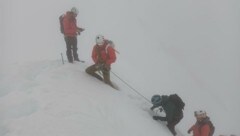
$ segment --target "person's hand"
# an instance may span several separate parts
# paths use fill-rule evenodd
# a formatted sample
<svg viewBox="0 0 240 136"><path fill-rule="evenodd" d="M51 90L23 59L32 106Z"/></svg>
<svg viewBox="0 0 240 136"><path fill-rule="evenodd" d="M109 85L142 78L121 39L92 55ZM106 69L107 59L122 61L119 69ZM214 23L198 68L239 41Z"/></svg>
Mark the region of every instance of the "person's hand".
<svg viewBox="0 0 240 136"><path fill-rule="evenodd" d="M104 67L105 69L109 71L110 69L110 65L109 64L105 64Z"/></svg>
<svg viewBox="0 0 240 136"><path fill-rule="evenodd" d="M158 120L160 118L157 116L153 116L154 121L155 120Z"/></svg>
<svg viewBox="0 0 240 136"><path fill-rule="evenodd" d="M102 63L96 63L95 67L97 68L95 69L102 70L104 66L104 64Z"/></svg>
<svg viewBox="0 0 240 136"><path fill-rule="evenodd" d="M84 28L77 28L77 30L79 33L85 30Z"/></svg>

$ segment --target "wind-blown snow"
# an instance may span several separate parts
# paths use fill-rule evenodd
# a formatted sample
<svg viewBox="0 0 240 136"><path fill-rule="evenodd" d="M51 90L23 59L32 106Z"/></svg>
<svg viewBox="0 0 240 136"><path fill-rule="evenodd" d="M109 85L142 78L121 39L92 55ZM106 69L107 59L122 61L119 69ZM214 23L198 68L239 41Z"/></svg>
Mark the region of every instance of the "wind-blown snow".
<svg viewBox="0 0 240 136"><path fill-rule="evenodd" d="M186 131L195 121L192 111L200 109L206 110L216 128L216 135L222 134L227 135L233 134L240 135L238 126L240 111L239 105L240 71L239 41L240 29L239 8L240 2L236 0L215 0L191 1L187 0L179 1L129 0L114 1L110 0L88 0L70 1L58 0L41 1L35 0L1 0L0 5L0 66L0 136L73 136L77 135L90 136L124 136L171 135L163 123L152 120L149 110L151 105L145 98L150 99L152 95L178 93L186 103L183 120L176 126L180 135L188 135ZM122 89L118 91L114 90L98 80L91 77L85 73L85 68L93 63L91 59L91 52L94 42L95 35L100 33L114 41L119 52L116 63L112 65L112 80ZM80 58L86 60L86 63L62 64L59 53L65 53L65 44L59 29L58 17L73 6L79 8L78 24L86 29L78 38L78 51ZM140 93L144 98L136 93L114 75L116 74Z"/></svg>

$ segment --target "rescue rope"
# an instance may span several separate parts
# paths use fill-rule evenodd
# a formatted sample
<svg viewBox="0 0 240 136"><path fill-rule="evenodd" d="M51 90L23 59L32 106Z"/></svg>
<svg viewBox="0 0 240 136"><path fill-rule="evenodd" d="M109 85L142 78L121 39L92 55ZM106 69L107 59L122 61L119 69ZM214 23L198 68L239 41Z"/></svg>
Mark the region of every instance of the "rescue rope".
<svg viewBox="0 0 240 136"><path fill-rule="evenodd" d="M151 103L151 101L149 100L137 90L128 83L125 81L119 76L113 72L112 71L110 72L114 75L121 81L129 88L137 94L146 100L147 102Z"/></svg>

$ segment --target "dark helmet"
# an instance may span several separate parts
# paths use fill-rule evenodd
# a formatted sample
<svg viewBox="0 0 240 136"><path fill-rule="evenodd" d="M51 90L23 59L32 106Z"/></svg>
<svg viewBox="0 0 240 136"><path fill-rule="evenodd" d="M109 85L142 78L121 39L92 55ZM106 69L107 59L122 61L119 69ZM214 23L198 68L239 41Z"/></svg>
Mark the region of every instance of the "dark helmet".
<svg viewBox="0 0 240 136"><path fill-rule="evenodd" d="M151 99L152 104L157 105L159 105L161 102L162 101L162 97L159 95L153 95Z"/></svg>

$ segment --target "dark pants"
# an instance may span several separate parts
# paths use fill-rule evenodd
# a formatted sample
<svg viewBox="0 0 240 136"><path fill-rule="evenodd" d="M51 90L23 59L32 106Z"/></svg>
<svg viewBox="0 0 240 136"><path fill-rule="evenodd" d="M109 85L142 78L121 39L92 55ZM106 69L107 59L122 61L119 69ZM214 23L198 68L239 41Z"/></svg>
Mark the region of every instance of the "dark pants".
<svg viewBox="0 0 240 136"><path fill-rule="evenodd" d="M77 47L77 38L76 36L74 37L65 36L66 47L67 49L66 54L69 62L72 63L73 61L74 60L79 61L78 55L77 52L78 48Z"/></svg>
<svg viewBox="0 0 240 136"><path fill-rule="evenodd" d="M180 122L183 117L183 113L181 110L181 113L175 117L172 121L168 121L168 122L167 126L169 130L170 130L173 135L173 136L177 136L175 135L177 134L175 130L175 126Z"/></svg>
<svg viewBox="0 0 240 136"><path fill-rule="evenodd" d="M183 117L183 112L181 111L179 111L176 116L172 117L174 118L170 120L167 119L167 117L156 116L152 116L154 117L152 118L156 120L167 121L167 126L170 131L173 135L173 136L177 136L175 135L177 134L175 130L175 126L180 122Z"/></svg>
<svg viewBox="0 0 240 136"><path fill-rule="evenodd" d="M86 73L87 73L95 77L100 80L106 82L104 83L108 84L113 87L113 85L111 81L110 80L110 70L104 69L106 68L101 68L96 64L90 66L86 69ZM101 72L103 77L103 78L98 74L96 73L97 71Z"/></svg>

